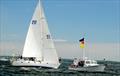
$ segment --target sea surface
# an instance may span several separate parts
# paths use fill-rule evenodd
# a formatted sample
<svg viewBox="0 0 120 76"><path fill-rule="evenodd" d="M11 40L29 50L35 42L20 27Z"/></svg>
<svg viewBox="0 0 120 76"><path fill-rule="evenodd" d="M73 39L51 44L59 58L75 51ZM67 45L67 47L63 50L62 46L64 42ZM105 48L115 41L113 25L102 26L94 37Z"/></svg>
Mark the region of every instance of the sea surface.
<svg viewBox="0 0 120 76"><path fill-rule="evenodd" d="M45 69L37 67L15 67L11 66L9 61L0 60L0 76L120 76L120 62L106 61L98 61L99 64L104 64L106 67L104 72L94 72L78 71L74 71L68 70L68 66L72 63L73 60L67 59L61 59L61 64L59 68L57 69ZM9 59L12 57L0 57L0 59L2 58L6 58Z"/></svg>

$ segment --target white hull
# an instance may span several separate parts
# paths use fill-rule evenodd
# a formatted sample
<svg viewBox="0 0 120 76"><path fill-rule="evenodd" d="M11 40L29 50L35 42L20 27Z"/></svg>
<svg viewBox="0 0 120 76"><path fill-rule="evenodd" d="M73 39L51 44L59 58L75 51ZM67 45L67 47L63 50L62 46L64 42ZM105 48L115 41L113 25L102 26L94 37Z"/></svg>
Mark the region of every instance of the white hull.
<svg viewBox="0 0 120 76"><path fill-rule="evenodd" d="M69 67L69 70L73 70L82 71L104 71L105 66L103 65L96 65L98 66L93 66L81 67Z"/></svg>
<svg viewBox="0 0 120 76"><path fill-rule="evenodd" d="M9 61L9 59L3 58L1 58L0 61Z"/></svg>
<svg viewBox="0 0 120 76"><path fill-rule="evenodd" d="M17 60L12 62L12 65L18 67L38 67L51 68L57 69L59 67L60 63L57 64L53 63L45 63L43 60L42 62L36 61L23 60L21 59L22 60Z"/></svg>

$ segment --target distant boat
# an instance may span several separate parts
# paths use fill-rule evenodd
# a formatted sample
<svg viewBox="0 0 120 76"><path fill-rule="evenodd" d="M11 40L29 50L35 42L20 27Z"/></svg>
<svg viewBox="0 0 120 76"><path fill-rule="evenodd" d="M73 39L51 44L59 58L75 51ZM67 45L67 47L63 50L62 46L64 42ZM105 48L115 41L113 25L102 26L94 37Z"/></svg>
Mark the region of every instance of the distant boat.
<svg viewBox="0 0 120 76"><path fill-rule="evenodd" d="M51 36L50 32L48 28L48 26L44 13L42 6L40 2L40 0L39 0L38 4L36 8L31 21L30 24L26 39L22 55L20 58L16 59L12 59L11 62L13 66L34 66L38 67L51 68L58 68L60 64L59 62L59 58L58 58L56 50Z"/></svg>
<svg viewBox="0 0 120 76"><path fill-rule="evenodd" d="M85 49L83 52L83 57L84 58L80 59L75 58L73 62L74 63L69 66L69 70L73 70L84 71L104 71L105 66L103 65L98 64L97 61L88 59L89 58L85 57ZM80 46L82 49L83 51L84 45L84 38L83 38L79 40L80 44Z"/></svg>

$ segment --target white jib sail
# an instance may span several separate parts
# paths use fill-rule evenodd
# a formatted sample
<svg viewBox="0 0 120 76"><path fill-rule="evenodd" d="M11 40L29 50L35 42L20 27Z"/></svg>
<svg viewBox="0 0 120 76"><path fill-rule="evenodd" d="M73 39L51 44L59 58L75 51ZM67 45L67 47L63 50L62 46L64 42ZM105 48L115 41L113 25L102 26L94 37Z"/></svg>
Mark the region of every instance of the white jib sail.
<svg viewBox="0 0 120 76"><path fill-rule="evenodd" d="M58 58L55 47L54 46L54 45L51 35L49 31L48 26L43 10L42 5L40 4L40 0L36 8L31 21L30 24L26 39L23 51L23 55L21 56L26 57L36 57L38 59L43 61L44 62L57 64L59 63Z"/></svg>

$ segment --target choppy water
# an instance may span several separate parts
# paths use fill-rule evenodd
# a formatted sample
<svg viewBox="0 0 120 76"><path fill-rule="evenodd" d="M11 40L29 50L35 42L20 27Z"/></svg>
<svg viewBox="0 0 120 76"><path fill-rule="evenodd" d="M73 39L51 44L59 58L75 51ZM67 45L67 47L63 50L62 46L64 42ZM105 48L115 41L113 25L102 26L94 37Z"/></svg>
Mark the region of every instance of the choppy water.
<svg viewBox="0 0 120 76"><path fill-rule="evenodd" d="M28 68L24 67L12 67L9 62L10 61L5 62L7 61L0 61L0 76L120 76L120 62L104 61L98 61L98 63L103 64L105 64L106 65L105 72L88 72L82 71L84 72L80 71L72 71L68 70L68 66L72 63L72 60L66 59L62 59L61 62L62 63L59 68L60 69L44 69L33 67L26 67Z"/></svg>

